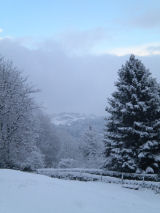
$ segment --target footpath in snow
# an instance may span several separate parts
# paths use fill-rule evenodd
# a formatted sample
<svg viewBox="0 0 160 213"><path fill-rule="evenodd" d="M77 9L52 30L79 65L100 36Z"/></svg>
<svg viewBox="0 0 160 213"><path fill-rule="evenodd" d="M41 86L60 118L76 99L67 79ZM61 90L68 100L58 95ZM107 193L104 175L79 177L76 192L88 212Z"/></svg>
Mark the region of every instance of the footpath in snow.
<svg viewBox="0 0 160 213"><path fill-rule="evenodd" d="M62 180L56 179L41 175L22 172L18 171L0 169L0 213L129 213L160 213L160 195L156 194L149 190L141 190L137 191L124 188L120 185L97 182L82 182L78 181Z"/></svg>

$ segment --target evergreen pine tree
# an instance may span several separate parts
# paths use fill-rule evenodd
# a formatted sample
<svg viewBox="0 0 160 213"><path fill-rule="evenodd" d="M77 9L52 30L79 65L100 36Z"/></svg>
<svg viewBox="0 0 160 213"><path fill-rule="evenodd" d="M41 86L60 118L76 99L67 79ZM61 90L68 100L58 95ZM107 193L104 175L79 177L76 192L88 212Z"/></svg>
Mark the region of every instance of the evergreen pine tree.
<svg viewBox="0 0 160 213"><path fill-rule="evenodd" d="M126 172L145 171L148 173L157 173L160 167L160 139L159 135L160 121L160 92L158 83L151 77L151 73L144 67L140 60L136 59L134 55L131 55L129 59L123 67L118 71L119 78L117 84L116 82L117 91L112 94L112 98L108 101L110 106L105 109L110 114L106 120L105 137L104 141L105 143L105 154L106 158L105 167L111 170L121 171Z"/></svg>
<svg viewBox="0 0 160 213"><path fill-rule="evenodd" d="M82 142L80 146L80 148L83 158L85 162L86 166L92 167L96 166L98 156L99 152L98 154L100 147L99 148L98 143L96 133L90 125L89 127L84 134L82 138Z"/></svg>

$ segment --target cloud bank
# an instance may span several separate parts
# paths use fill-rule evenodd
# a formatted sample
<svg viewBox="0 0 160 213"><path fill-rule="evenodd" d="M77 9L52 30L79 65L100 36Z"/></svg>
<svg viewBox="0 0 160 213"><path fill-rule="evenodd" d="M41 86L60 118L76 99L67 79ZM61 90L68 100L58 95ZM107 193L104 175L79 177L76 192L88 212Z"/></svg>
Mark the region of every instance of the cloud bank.
<svg viewBox="0 0 160 213"><path fill-rule="evenodd" d="M160 8L151 8L151 9L142 13L136 17L133 18L135 19L132 19L130 23L134 26L136 27L150 29L156 28L160 28Z"/></svg>
<svg viewBox="0 0 160 213"><path fill-rule="evenodd" d="M65 48L63 44L54 40L50 40L39 42L35 48L29 48L23 45L23 39L16 40L7 38L0 40L0 54L13 61L29 78L33 85L34 85L42 91L36 96L37 101L43 105L48 113L69 112L92 113L104 116L105 112L104 110L107 102L107 99L114 90L114 83L117 79L117 71L129 56L120 56L108 54L95 55L91 54L75 55L69 53L73 53L73 49L71 47ZM140 57L144 63L151 71L154 77L157 77L160 81L160 74L159 70L160 64L160 55L149 55L144 57ZM149 51L159 51L159 47L152 46L148 47ZM97 35L95 39L103 39L103 35ZM88 49L93 45L89 45ZM128 50L127 54L129 54Z"/></svg>

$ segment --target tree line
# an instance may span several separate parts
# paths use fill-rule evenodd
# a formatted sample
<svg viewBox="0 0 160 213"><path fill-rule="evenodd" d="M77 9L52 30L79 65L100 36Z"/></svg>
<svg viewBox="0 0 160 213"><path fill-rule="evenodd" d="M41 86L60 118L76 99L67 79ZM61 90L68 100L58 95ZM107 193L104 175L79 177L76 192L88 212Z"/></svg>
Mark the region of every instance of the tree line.
<svg viewBox="0 0 160 213"><path fill-rule="evenodd" d="M56 139L54 128L51 123L51 122L43 112L41 111L39 106L35 103L34 98L34 93L37 92L28 82L26 78L24 78L22 74L13 64L13 63L1 57L0 60L0 168L15 168L25 170L31 170L36 168L41 167L52 165L52 163L56 158L56 151L58 148L58 139ZM52 154L48 153L52 151Z"/></svg>
<svg viewBox="0 0 160 213"><path fill-rule="evenodd" d="M1 57L0 60L0 168L16 168L26 170L30 170L42 167L85 167L104 168L108 170L123 172L142 173L159 173L160 169L160 84L151 75L140 60L136 59L134 55L131 55L128 61L118 70L118 80L115 84L116 90L108 100L106 111L107 113L104 132L104 144L94 128L90 126L81 136L78 141L64 130L58 129L53 125L50 119L40 108L36 103L34 99L34 93L38 92L29 84L27 79L23 77L22 73L9 61Z"/></svg>
<svg viewBox="0 0 160 213"><path fill-rule="evenodd" d="M98 139L92 135L96 136L95 131L88 129L80 139L74 138L67 131L56 128L53 124L49 116L45 114L35 101L35 93L38 92L35 88L31 86L27 79L22 74L22 72L9 61L2 57L0 59L0 168L12 168L24 170L33 170L37 168L48 167L69 167L84 167L93 165L96 166L98 161L97 157L97 153L95 153L95 146L98 146ZM93 141L89 139L90 137L94 140ZM92 159L94 155L95 159Z"/></svg>

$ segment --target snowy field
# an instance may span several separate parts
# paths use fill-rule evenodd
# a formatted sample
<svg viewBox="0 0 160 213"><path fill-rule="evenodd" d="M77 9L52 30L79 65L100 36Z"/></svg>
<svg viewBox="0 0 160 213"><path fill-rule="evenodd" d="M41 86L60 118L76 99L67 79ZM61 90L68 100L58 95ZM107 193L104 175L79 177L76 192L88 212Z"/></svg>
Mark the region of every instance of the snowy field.
<svg viewBox="0 0 160 213"><path fill-rule="evenodd" d="M62 180L50 178L46 176L26 173L17 171L9 170L4 170L0 169L0 213L129 213L160 213L160 195L155 194L149 190L138 190L138 191L122 188L121 185L96 182L83 182L66 180Z"/></svg>

